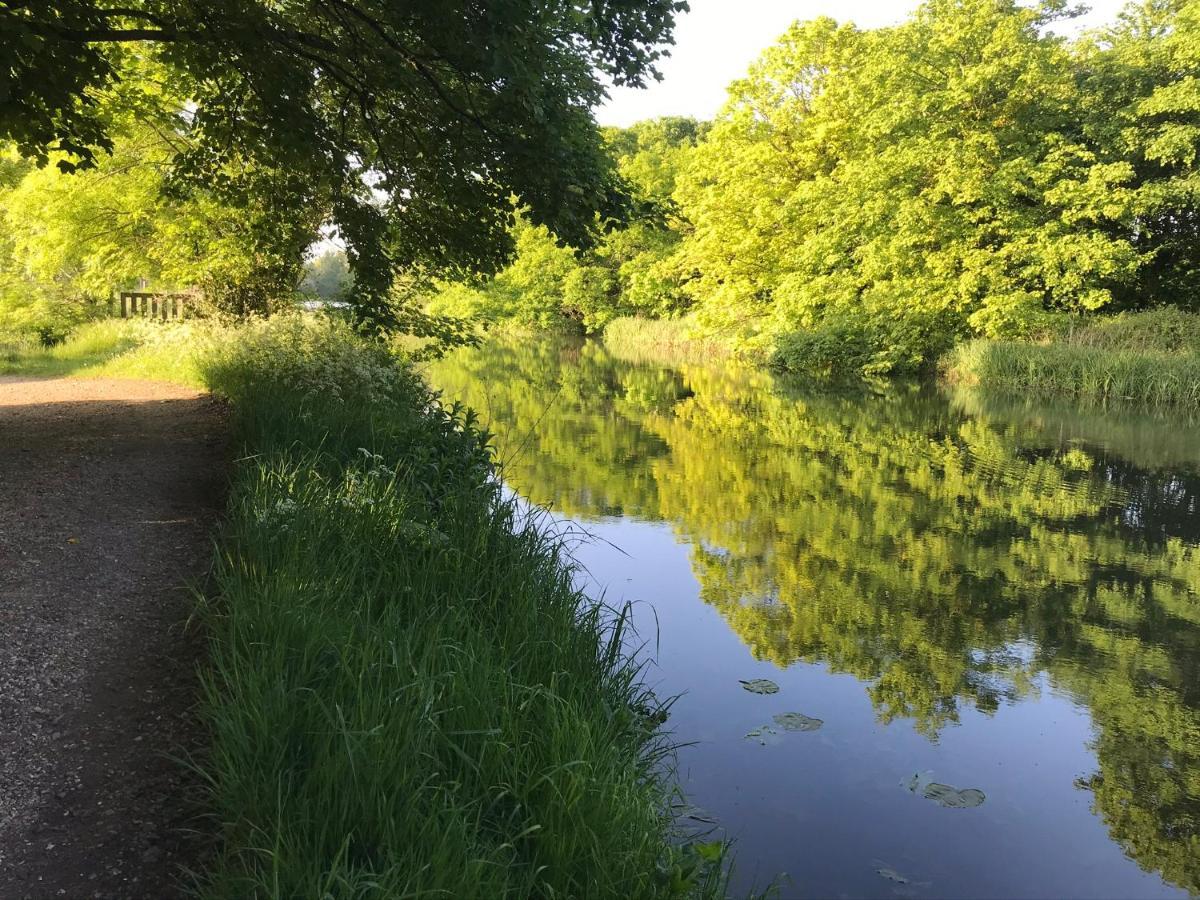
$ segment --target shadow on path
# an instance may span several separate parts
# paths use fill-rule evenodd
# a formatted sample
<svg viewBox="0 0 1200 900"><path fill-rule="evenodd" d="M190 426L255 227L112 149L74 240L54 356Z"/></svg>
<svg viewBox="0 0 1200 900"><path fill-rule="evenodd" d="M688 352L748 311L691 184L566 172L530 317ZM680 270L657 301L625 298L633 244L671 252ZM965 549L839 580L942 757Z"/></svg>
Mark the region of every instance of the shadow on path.
<svg viewBox="0 0 1200 900"><path fill-rule="evenodd" d="M222 406L210 397L178 386L114 380L39 380L0 377L0 897L170 897L178 894L180 867L193 864L203 847L191 832L194 788L173 756L196 749L198 733L193 717L201 636L183 626L194 604L186 585L204 576L211 554L211 533L225 497L227 470L226 426Z"/></svg>

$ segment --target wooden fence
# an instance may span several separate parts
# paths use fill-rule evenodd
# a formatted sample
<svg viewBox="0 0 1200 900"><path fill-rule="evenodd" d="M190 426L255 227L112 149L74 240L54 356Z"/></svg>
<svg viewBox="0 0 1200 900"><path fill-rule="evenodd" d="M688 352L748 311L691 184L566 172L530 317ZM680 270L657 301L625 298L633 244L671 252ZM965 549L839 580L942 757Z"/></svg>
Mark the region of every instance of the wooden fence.
<svg viewBox="0 0 1200 900"><path fill-rule="evenodd" d="M195 299L195 295L188 293L163 293L130 291L121 293L112 303L112 315L124 318L141 317L162 320L182 319L187 313L187 305Z"/></svg>

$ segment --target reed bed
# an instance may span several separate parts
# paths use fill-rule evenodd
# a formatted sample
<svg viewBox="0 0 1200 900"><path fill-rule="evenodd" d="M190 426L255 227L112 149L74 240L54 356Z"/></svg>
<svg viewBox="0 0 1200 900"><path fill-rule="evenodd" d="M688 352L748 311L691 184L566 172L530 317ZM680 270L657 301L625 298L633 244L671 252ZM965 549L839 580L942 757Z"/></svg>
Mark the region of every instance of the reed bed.
<svg viewBox="0 0 1200 900"><path fill-rule="evenodd" d="M606 349L615 356L632 361L654 362L667 365L685 363L702 364L731 358L732 351L729 345L717 339L698 336L696 325L688 319L652 319L637 317L620 317L609 322L603 331L603 342Z"/></svg>
<svg viewBox="0 0 1200 900"><path fill-rule="evenodd" d="M1200 353L1110 348L1087 344L1065 343L1039 344L978 340L959 346L951 355L947 372L953 380L1033 393L1069 395L1096 402L1137 402L1155 406L1200 409Z"/></svg>

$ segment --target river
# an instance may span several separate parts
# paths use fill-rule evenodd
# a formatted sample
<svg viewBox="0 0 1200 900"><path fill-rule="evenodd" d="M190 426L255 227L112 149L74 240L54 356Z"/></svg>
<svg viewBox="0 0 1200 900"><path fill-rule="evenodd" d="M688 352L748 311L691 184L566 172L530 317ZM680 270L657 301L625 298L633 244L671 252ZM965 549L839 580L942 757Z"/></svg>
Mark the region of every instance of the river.
<svg viewBox="0 0 1200 900"><path fill-rule="evenodd" d="M804 388L759 371L616 360L595 342L494 341L431 364L428 378L449 397L472 405L492 432L506 484L566 524L584 588L614 605L628 601L649 662L646 678L662 696L677 696L666 727L679 743L679 774L693 822L735 842L734 892L778 882L782 897L1179 897L1200 891L1200 424L1127 411L1108 412L1001 398L971 391L906 385L839 393Z"/></svg>

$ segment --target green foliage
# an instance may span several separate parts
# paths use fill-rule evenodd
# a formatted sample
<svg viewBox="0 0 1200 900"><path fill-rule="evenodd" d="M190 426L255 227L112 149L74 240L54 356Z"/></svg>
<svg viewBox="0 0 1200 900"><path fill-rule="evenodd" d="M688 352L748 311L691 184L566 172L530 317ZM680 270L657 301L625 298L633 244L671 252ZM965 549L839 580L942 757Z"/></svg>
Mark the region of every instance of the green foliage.
<svg viewBox="0 0 1200 900"><path fill-rule="evenodd" d="M633 186L639 212L626 226L610 230L588 251L567 247L548 227L535 225L524 211L518 214L511 233L516 251L513 262L490 279L459 280L441 284L430 299L431 312L476 318L486 323L510 321L526 327L599 332L615 317L635 314L665 316L678 314L689 306L685 276L673 259L685 225L678 217L672 198L675 182L693 148L706 132L706 126L686 118L666 118L637 124L628 129L605 129L605 138L620 175Z"/></svg>
<svg viewBox="0 0 1200 900"><path fill-rule="evenodd" d="M207 896L340 896L633 897L720 896L722 847L673 845L665 742L650 723L666 714L639 682L640 667L623 655L624 616L591 603L575 589L560 547L497 492L483 435L458 406L441 406L411 371L398 367L380 346L366 347L341 326L283 323L257 327L209 358L208 383L231 399L242 448L208 616L213 652L203 714L216 742L203 763L222 840L202 887Z"/></svg>
<svg viewBox="0 0 1200 900"><path fill-rule="evenodd" d="M9 150L10 163L0 175L0 217L6 237L0 239L0 328L14 329L49 326L63 330L106 309L115 291L145 286L155 290L193 291L219 313L263 313L288 300L299 279L302 254L316 236L318 223L311 211L292 217L279 217L270 198L252 197L232 206L210 191L194 190L185 195L170 190L169 173L173 158L190 143L183 124L173 110L183 105L160 66L131 64L110 102L107 122L115 146L88 168L66 175L56 167L21 165Z"/></svg>
<svg viewBox="0 0 1200 900"><path fill-rule="evenodd" d="M962 333L1019 334L1032 328L1046 308L1095 309L1110 303L1113 288L1133 279L1141 256L1128 237L1133 215L1129 166L1082 139L1079 88L1070 51L1043 30L1050 12L992 0L932 0L901 26L867 33L823 19L795 26L732 89L728 106L688 172L680 196L697 233L685 252L702 277L703 309L716 327L728 328L752 345L801 331L780 350L788 362L827 368L836 341L850 338L855 367L869 372L917 369Z"/></svg>
<svg viewBox="0 0 1200 900"><path fill-rule="evenodd" d="M1200 353L1200 314L1190 313L1175 307L1162 308L1133 313L1126 312L1110 317L1088 317L1059 328L1058 340L1074 345L1112 350L1137 350L1169 353L1190 351Z"/></svg>
<svg viewBox="0 0 1200 900"><path fill-rule="evenodd" d="M1147 0L1130 4L1115 25L1095 35L1079 48L1080 74L1085 88L1081 99L1087 106L1086 129L1090 138L1128 166L1133 174L1130 184L1135 225L1134 242L1143 260L1137 281L1117 297L1124 306L1142 306L1151 303L1172 303L1195 309L1200 292L1200 146L1200 4L1193 0Z"/></svg>
<svg viewBox="0 0 1200 900"><path fill-rule="evenodd" d="M1168 353L1150 350L1108 349L1094 346L1066 344L1041 345L980 339L958 346L950 358L949 369L954 378L1020 391L1067 394L1102 403L1127 401L1200 410L1200 352Z"/></svg>
<svg viewBox="0 0 1200 900"><path fill-rule="evenodd" d="M15 141L23 153L68 172L92 166L115 145L111 101L130 69L148 61L162 68L187 104L175 117L187 140L169 159L171 186L182 195L199 189L234 207L260 207L276 221L317 219L337 227L355 274L357 310L369 327L394 325L388 292L398 266L433 274L495 269L509 251L510 196L517 194L536 220L579 246L589 243L599 221L629 214L630 200L603 149L591 112L603 95L603 82L638 86L651 76L683 3L673 0L568 3L552 0L478 7L467 0L395 4L368 0L304 3L239 0L217 3L134 0L116 8L95 0L66 0L52 4L0 0L0 140Z"/></svg>

